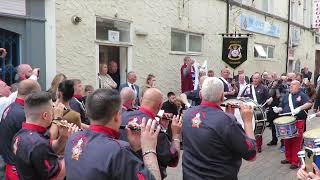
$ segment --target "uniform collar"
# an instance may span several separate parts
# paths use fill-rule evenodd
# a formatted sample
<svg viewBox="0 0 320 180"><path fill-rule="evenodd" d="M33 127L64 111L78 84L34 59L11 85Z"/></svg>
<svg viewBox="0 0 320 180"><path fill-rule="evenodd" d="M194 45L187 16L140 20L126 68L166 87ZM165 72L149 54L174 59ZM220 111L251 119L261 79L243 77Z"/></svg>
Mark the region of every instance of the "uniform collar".
<svg viewBox="0 0 320 180"><path fill-rule="evenodd" d="M217 104L213 102L206 101L202 101L201 103L202 104L200 105L207 106L219 109L219 110L223 111L220 106L220 105Z"/></svg>
<svg viewBox="0 0 320 180"><path fill-rule="evenodd" d="M47 127L46 129L45 127L34 124L28 123L26 122L22 124L22 128L25 129L27 129L39 132L39 133L43 133L47 131Z"/></svg>
<svg viewBox="0 0 320 180"><path fill-rule="evenodd" d="M17 103L23 106L25 101L23 98L21 98L17 97L15 101Z"/></svg>
<svg viewBox="0 0 320 180"><path fill-rule="evenodd" d="M115 139L119 139L120 133L115 130L110 128L103 125L90 125L89 128L89 130L96 132L105 134L109 136L110 136Z"/></svg>
<svg viewBox="0 0 320 180"><path fill-rule="evenodd" d="M77 99L81 99L82 97L82 96L78 94L74 94L73 98L74 97Z"/></svg>
<svg viewBox="0 0 320 180"><path fill-rule="evenodd" d="M139 110L141 112L149 116L150 118L155 119L156 115L150 111L150 110L145 107L141 106Z"/></svg>

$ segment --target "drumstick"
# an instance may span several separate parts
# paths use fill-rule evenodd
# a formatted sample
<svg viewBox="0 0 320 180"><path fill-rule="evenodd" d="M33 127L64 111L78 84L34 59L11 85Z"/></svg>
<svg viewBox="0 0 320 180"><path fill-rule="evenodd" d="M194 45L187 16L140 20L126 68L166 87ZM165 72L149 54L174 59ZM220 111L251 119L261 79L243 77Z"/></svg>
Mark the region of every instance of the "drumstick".
<svg viewBox="0 0 320 180"><path fill-rule="evenodd" d="M292 113L290 111L289 113L285 113L279 114L279 116L283 116L292 115Z"/></svg>

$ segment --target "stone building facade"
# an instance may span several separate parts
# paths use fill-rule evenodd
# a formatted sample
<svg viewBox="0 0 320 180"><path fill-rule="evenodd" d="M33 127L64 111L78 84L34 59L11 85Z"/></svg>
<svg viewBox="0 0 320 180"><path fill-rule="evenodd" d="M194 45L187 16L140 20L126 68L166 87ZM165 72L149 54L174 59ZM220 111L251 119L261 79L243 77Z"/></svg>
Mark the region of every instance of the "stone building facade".
<svg viewBox="0 0 320 180"><path fill-rule="evenodd" d="M115 60L119 63L122 83L126 81L126 72L133 70L137 72L139 85L143 84L148 73L153 73L156 77L158 87L164 92L173 91L180 92L180 67L185 56L191 56L200 64L207 60L208 68L214 70L216 75L220 76L220 71L226 64L221 60L222 50L222 37L218 34L226 32L226 2L222 0L166 0L162 1L152 0L138 0L134 1L122 0L55 0L56 71L65 73L69 77L77 77L83 80L85 84L97 85L97 76L99 63ZM235 1L231 0L229 22L230 32L252 33L254 35L249 38L248 51L248 60L240 66L249 74L258 71L274 71L280 73L285 72L287 52L287 30L288 1L264 0L239 0ZM315 46L314 33L311 29L311 13L312 5L310 1L304 0L299 1L293 0L291 11L293 24L290 29L290 49L288 67L288 71L298 71L306 64L313 72L315 61ZM81 17L81 22L75 24L70 21L73 16ZM243 23L246 18L250 23Z"/></svg>

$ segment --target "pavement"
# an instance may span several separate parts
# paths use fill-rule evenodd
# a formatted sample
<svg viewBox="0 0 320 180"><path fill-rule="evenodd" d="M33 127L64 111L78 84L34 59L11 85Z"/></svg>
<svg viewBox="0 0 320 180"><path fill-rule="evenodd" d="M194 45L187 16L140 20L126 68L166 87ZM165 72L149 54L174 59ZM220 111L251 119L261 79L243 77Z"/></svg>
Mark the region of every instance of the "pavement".
<svg viewBox="0 0 320 180"><path fill-rule="evenodd" d="M257 158L256 161L250 162L243 160L243 162L238 175L239 180L296 180L296 174L297 170L293 170L289 169L290 165L286 165L280 164L280 161L284 159L284 153L279 152L280 143L280 139L277 146L272 146L270 147L266 145L271 139L271 130L267 127L263 135L263 140L262 153L257 154ZM174 168L168 168L167 172L168 176L165 180L182 180L182 175L181 158L178 167ZM307 123L307 130L316 128L320 128L320 118L314 118L313 120Z"/></svg>

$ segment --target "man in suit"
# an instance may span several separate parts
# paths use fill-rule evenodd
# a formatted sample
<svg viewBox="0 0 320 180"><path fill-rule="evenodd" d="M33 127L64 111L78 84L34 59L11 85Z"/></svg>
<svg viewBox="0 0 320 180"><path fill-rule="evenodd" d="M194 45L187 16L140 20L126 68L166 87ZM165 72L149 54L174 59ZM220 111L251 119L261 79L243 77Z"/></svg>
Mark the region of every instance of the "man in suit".
<svg viewBox="0 0 320 180"><path fill-rule="evenodd" d="M312 77L312 72L310 72L307 66L305 66L302 71L303 77L304 78L306 78L310 81Z"/></svg>
<svg viewBox="0 0 320 180"><path fill-rule="evenodd" d="M239 82L239 76L240 74L244 74L244 71L241 67L238 71L238 75L234 76L235 81L238 82ZM245 76L245 81L248 85L250 82L249 77L247 76Z"/></svg>
<svg viewBox="0 0 320 180"><path fill-rule="evenodd" d="M139 86L135 84L137 80L137 76L135 72L134 71L130 71L127 75L127 83L121 84L119 88L119 90L120 92L123 88L128 87L132 88L135 92L136 102L135 101L135 106L139 106L140 105L139 100Z"/></svg>

